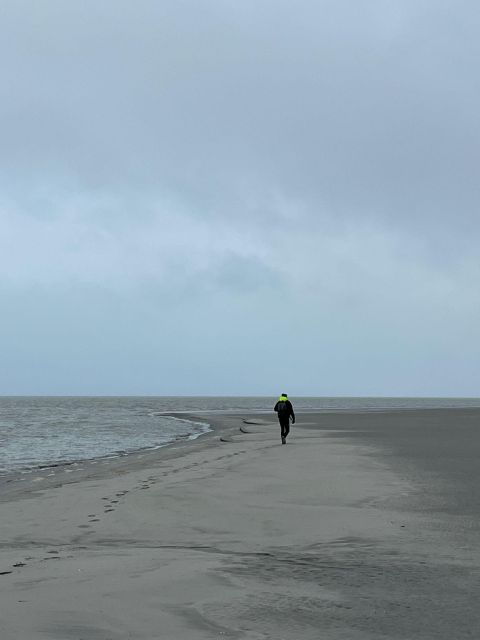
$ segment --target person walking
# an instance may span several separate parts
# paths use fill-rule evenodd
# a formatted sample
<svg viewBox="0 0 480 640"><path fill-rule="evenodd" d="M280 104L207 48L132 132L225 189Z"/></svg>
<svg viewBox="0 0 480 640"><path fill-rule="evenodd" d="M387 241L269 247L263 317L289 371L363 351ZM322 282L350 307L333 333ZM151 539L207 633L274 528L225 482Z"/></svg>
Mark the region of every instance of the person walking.
<svg viewBox="0 0 480 640"><path fill-rule="evenodd" d="M290 417L293 425L295 422L295 416L292 404L289 400L287 394L282 394L275 405L274 410L277 414L281 429L281 438L282 444L286 444L286 437L288 436L290 429Z"/></svg>

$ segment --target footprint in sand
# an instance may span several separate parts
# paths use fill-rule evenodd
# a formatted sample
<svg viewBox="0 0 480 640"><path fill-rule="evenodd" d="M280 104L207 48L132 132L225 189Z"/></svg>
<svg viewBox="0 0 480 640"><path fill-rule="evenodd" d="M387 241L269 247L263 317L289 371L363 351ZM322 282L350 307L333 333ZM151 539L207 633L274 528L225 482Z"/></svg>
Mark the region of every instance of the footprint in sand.
<svg viewBox="0 0 480 640"><path fill-rule="evenodd" d="M91 528L90 525L78 525L78 528Z"/></svg>
<svg viewBox="0 0 480 640"><path fill-rule="evenodd" d="M89 520L90 523L94 522L98 522L101 521L97 518L94 518Z"/></svg>
<svg viewBox="0 0 480 640"><path fill-rule="evenodd" d="M106 513L115 511L115 509L111 508L107 508L109 509L105 509L104 512Z"/></svg>
<svg viewBox="0 0 480 640"><path fill-rule="evenodd" d="M12 566L16 568L22 567L26 566L26 563L20 562L13 564Z"/></svg>
<svg viewBox="0 0 480 640"><path fill-rule="evenodd" d="M12 573L12 571L0 571L0 575L7 575Z"/></svg>

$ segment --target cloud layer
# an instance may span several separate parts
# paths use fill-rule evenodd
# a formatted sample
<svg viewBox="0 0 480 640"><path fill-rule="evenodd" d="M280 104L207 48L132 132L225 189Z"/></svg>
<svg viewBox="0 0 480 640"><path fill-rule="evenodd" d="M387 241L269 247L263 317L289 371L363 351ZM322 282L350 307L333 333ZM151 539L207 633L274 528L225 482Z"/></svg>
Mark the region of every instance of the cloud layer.
<svg viewBox="0 0 480 640"><path fill-rule="evenodd" d="M477 395L479 303L478 284L480 92L475 82L480 12L475 2L418 1L318 2L170 2L24 2L4 2L0 11L2 83L0 87L0 291L2 295L0 393L275 393L280 386L298 394Z"/></svg>

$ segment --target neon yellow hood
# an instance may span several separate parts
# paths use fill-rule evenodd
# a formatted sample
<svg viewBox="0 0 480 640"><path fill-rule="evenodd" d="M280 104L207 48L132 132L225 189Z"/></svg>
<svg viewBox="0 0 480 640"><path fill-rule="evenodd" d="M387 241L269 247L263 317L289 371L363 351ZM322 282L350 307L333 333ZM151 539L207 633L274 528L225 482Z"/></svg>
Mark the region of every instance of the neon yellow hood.
<svg viewBox="0 0 480 640"><path fill-rule="evenodd" d="M280 396L278 401L280 402L284 402L288 401L288 397L283 395Z"/></svg>

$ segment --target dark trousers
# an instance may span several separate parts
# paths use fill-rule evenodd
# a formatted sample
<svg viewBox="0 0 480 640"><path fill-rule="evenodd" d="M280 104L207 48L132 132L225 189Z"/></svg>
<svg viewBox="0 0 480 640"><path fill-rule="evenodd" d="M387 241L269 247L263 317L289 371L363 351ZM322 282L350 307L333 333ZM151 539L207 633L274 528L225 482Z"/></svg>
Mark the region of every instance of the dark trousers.
<svg viewBox="0 0 480 640"><path fill-rule="evenodd" d="M279 414L278 417L281 428L281 437L285 439L288 435L290 430L290 416L288 415L284 416Z"/></svg>

